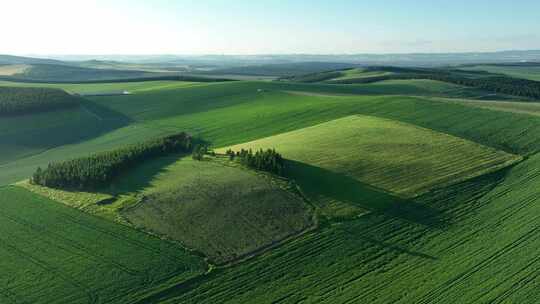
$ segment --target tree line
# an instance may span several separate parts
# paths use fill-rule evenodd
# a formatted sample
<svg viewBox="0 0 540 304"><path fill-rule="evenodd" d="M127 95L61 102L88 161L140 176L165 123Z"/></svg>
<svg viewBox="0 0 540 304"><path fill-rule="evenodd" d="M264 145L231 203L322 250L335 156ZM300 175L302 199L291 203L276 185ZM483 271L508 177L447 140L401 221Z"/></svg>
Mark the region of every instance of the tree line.
<svg viewBox="0 0 540 304"><path fill-rule="evenodd" d="M269 172L278 175L284 175L285 171L285 163L283 158L281 154L277 153L275 149L259 150L254 153L251 149L247 150L243 149L235 152L230 149L226 151L226 153L231 161L237 161L242 164L253 169L263 171Z"/></svg>
<svg viewBox="0 0 540 304"><path fill-rule="evenodd" d="M39 112L50 111L62 108L66 108L79 106L80 102L80 98L71 95L60 89L44 88L29 88L7 87L0 87L0 116L5 116L25 114L29 114Z"/></svg>
<svg viewBox="0 0 540 304"><path fill-rule="evenodd" d="M346 84L354 84L371 83L380 81L391 80L426 79L440 81L465 86L477 88L502 94L532 98L536 99L540 99L540 82L526 79L514 78L496 74L491 74L483 71L477 72L437 69L420 69L388 67L379 67L378 70L397 73L388 75L362 78L348 79L333 81L333 83ZM467 77L465 74L475 74L477 77Z"/></svg>
<svg viewBox="0 0 540 304"><path fill-rule="evenodd" d="M112 179L136 165L146 160L171 153L180 152L190 152L193 145L193 138L188 134L183 132L181 133L156 139L106 152L98 153L90 156L62 162L50 163L44 170L38 167L31 179L31 183L53 188L86 190L95 189L107 185Z"/></svg>

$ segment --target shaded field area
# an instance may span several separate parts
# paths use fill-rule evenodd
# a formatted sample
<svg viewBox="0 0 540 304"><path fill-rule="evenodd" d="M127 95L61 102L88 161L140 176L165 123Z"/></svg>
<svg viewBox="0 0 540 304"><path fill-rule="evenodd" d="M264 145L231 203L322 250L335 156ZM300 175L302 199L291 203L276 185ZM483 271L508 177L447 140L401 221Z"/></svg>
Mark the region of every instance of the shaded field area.
<svg viewBox="0 0 540 304"><path fill-rule="evenodd" d="M507 166L522 159L517 156L476 144L472 142L412 125L370 116L350 116L311 127L230 147L235 151L242 149L277 149L286 158L346 175L366 184L405 197L414 197L436 187L440 187L493 171Z"/></svg>
<svg viewBox="0 0 540 304"><path fill-rule="evenodd" d="M192 255L180 247L126 227L79 212L15 186L0 187L0 245L0 270L3 275L0 279L0 303L102 303L117 302L126 303L138 300L148 293L191 278L204 272L205 265L201 258Z"/></svg>
<svg viewBox="0 0 540 304"><path fill-rule="evenodd" d="M485 71L490 73L503 74L511 77L529 79L529 80L540 81L540 66L536 65L537 66L515 65L477 65L479 66L463 67L459 68L463 70L474 71Z"/></svg>
<svg viewBox="0 0 540 304"><path fill-rule="evenodd" d="M0 123L5 140L4 161L0 166L0 185L26 179L38 165L85 155L185 130L219 148L259 140L273 145L288 158L289 173L301 188L291 189L292 184L238 167L219 157L198 162L175 155L144 162L97 193L33 190L88 213L79 212L16 186L0 188L0 272L11 274L0 278L0 302L45 303L471 303L531 303L540 296L539 217L540 117L472 106L458 102L442 102L431 97L477 96L485 92L433 81L400 80L366 85L299 84L274 82L217 83L205 86L153 86L128 96L92 97L81 109L81 120L72 111ZM227 262L275 244L280 246L232 267L217 267L207 273L204 260L185 251L182 246L106 220L133 224L142 230L173 239L208 255L213 262ZM27 132L37 139L37 144L17 140ZM319 217L318 230L309 230L313 223L312 208ZM302 192L315 206L308 206L297 195ZM71 138L82 130L89 130L88 137ZM57 133L38 133L42 125Z"/></svg>
<svg viewBox="0 0 540 304"><path fill-rule="evenodd" d="M38 143L14 139L21 134L24 139L26 125L14 120L7 131L13 139L6 139L5 151L14 151L8 163L3 164L0 173L0 184L10 183L29 177L38 165L46 166L48 162L83 156L96 152L103 151L150 138L175 133L184 130L211 142L214 147L221 147L236 144L295 130L354 114L363 114L393 119L461 137L516 154L527 154L540 145L540 139L526 136L522 131L539 132L538 119L468 107L463 105L438 102L417 97L403 96L358 95L346 96L338 95L361 93L366 89L360 85L338 86L332 85L253 82L236 82L232 83L218 83L204 86L148 91L126 96L92 97L90 104L95 106L79 114L88 117L89 122L74 122L76 127L61 128L55 133L50 132L44 135L30 137L39 139ZM64 133L75 134L76 129L91 133L84 141L59 140ZM517 128L503 128L497 125L501 119L509 120ZM57 126L63 123L52 116L42 118ZM97 127L101 132L89 132Z"/></svg>
<svg viewBox="0 0 540 304"><path fill-rule="evenodd" d="M220 269L189 284L181 284L147 298L146 303L273 303L296 303L300 302L321 303L532 303L539 297L540 260L535 253L540 243L538 191L540 156L536 155L511 168L485 175L442 189L431 191L414 199L418 210L432 209L438 212L413 212L413 217L406 218L398 216L408 210L402 205L394 214L373 212L353 220L330 224L313 233L285 245L257 259L234 268ZM358 201L369 201L371 197L358 192Z"/></svg>
<svg viewBox="0 0 540 304"><path fill-rule="evenodd" d="M151 186L147 187L139 204L121 211L122 216L137 227L163 235L180 242L188 247L204 253L213 263L224 263L247 255L255 251L302 232L315 224L310 208L298 197L286 189L287 184L242 168L226 166L209 160L200 162L189 159L182 159L167 167L151 181ZM134 176L143 172L144 171L134 172Z"/></svg>
<svg viewBox="0 0 540 304"><path fill-rule="evenodd" d="M90 192L62 190L53 189L21 182L20 186L64 204L101 217L128 225L177 242L206 256L212 263L223 264L250 256L256 252L275 245L285 239L298 235L316 224L312 208L297 194L292 191L288 182L265 174L255 172L221 158L207 158L203 161L196 161L179 154L148 160L116 178L106 187Z"/></svg>
<svg viewBox="0 0 540 304"><path fill-rule="evenodd" d="M98 105L89 102L83 101L79 107L48 112L9 117L1 117L0 122L0 165L19 159L38 155L53 148L64 145L79 143L106 133L129 123L129 119Z"/></svg>
<svg viewBox="0 0 540 304"><path fill-rule="evenodd" d="M73 94L95 94L116 93L126 91L133 93L156 90L171 89L194 86L197 85L210 85L207 83L190 82L180 81L152 81L130 82L101 83L79 84L62 84L40 83L39 84L33 83L26 83L6 81L0 81L0 86L15 87L28 87L59 88Z"/></svg>

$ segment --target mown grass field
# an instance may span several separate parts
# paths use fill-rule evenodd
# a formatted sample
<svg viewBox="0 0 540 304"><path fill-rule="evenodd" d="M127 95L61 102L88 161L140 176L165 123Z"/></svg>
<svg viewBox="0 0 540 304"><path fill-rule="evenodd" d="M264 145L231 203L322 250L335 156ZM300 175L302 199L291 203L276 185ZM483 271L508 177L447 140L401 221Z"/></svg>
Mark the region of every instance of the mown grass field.
<svg viewBox="0 0 540 304"><path fill-rule="evenodd" d="M414 197L436 187L440 187L484 174L507 166L519 161L521 157L476 144L462 139L412 125L375 117L354 115L310 127L230 147L234 152L243 149L275 149L283 154L285 158L348 176L368 185L405 197Z"/></svg>
<svg viewBox="0 0 540 304"><path fill-rule="evenodd" d="M0 278L0 303L103 303L110 302L127 303L135 301L151 292L188 279L205 272L205 265L201 258L192 255L178 246L123 226L85 214L34 194L22 188L12 186L0 188L0 270L2 274Z"/></svg>

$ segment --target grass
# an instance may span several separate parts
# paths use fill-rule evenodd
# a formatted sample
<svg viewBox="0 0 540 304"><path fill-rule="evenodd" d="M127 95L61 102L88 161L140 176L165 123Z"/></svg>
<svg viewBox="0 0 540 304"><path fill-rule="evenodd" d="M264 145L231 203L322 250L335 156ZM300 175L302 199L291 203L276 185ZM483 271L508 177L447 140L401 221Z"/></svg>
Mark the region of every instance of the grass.
<svg viewBox="0 0 540 304"><path fill-rule="evenodd" d="M126 123L127 119L120 116L115 116L110 119L106 116L108 112L92 105L88 103L84 103L82 107L19 116L3 117L0 121L0 165L20 159L37 156L49 150L61 145L78 143L107 132Z"/></svg>
<svg viewBox="0 0 540 304"><path fill-rule="evenodd" d="M205 254L212 262L220 264L244 257L284 239L298 234L314 225L310 209L301 198L290 193L286 188L287 184L255 173L250 170L226 166L214 161L197 162L190 159L183 159L165 168L151 182L151 186L142 193L143 197L138 205L121 211L122 216L137 227L157 233L178 241L187 246Z"/></svg>
<svg viewBox="0 0 540 304"><path fill-rule="evenodd" d="M29 175L37 165L113 148L123 144L187 129L221 148L297 130L304 132L321 123L335 123L352 115L369 115L402 146L402 134L419 142L444 139L445 145L434 145L438 157L462 156L444 149L447 143L469 143L459 147L475 150L480 155L496 149L525 156L524 161L511 167L409 198L401 198L359 181L357 177L304 162L291 161L292 173L306 195L315 203L321 198L326 199L324 212L332 212L331 220L321 222L318 230L309 232L257 257L231 267L215 269L205 275L202 261L189 255L178 246L66 207L18 188L5 187L0 195L0 216L24 218L22 225L5 219L0 226L2 241L13 246L2 246L1 272L14 274L0 280L0 302L16 300L30 303L89 302L87 296L96 302L139 303L351 303L358 302L381 303L533 303L539 297L537 249L540 245L538 192L540 152L540 118L405 95L456 97L483 93L475 90L453 91L432 82L405 81L365 85L335 85L244 82L149 91L127 96L91 97L99 115L105 121L124 121L121 125L83 140L56 146L37 154L3 163L0 172L0 184L16 181ZM113 204L96 206L95 202L109 197L92 197L88 194L59 194L55 197L67 204L79 201L77 207L104 217L144 207L145 199L154 199L155 210L138 209L153 216L145 225L173 224L192 232L195 228L168 216L173 211L199 225L216 229L228 213L241 214L246 211L222 202L225 209L217 209L211 194L220 191L233 198L236 192L217 186L232 182L256 183L258 179L225 169L191 170L195 166L214 166L213 162L197 163L172 157L145 164L103 193L118 198ZM207 210L201 217L198 208L188 209L174 204L178 180L185 180L189 187L181 191L178 197L188 197L186 192L205 191L200 183L214 187L196 203ZM111 266L112 260L152 276L140 281L136 275L127 275ZM28 261L28 254L48 263L45 271ZM24 134L25 125L13 121L13 132ZM24 254L7 252L22 243ZM281 209L271 209L270 215L262 220L275 218ZM332 139L355 143L333 133ZM235 224L225 226L242 236ZM124 235L144 242L125 241ZM52 139L52 135L42 135L44 143ZM91 262L82 260L95 251ZM246 199L240 206L254 207ZM386 132L376 138L386 140ZM340 128L348 131L352 128L347 125ZM169 263L169 256L179 257ZM454 163L457 168L468 164ZM301 153L310 154L304 146Z"/></svg>
<svg viewBox="0 0 540 304"><path fill-rule="evenodd" d="M4 81L0 81L0 86L25 87L36 87L59 88L64 90L70 93L83 94L115 93L118 92L127 91L131 93L145 92L155 90L174 89L199 85L210 85L207 83L199 83L179 81L153 81L131 82L100 83L88 84L71 84L27 83Z"/></svg>
<svg viewBox="0 0 540 304"><path fill-rule="evenodd" d="M461 67L460 69L464 70L477 71L485 71L490 73L503 74L511 77L518 78L522 78L536 81L540 81L540 66L505 66L483 65L477 65L479 66L467 67Z"/></svg>
<svg viewBox="0 0 540 304"><path fill-rule="evenodd" d="M381 303L534 303L540 295L538 286L540 260L535 253L540 243L538 191L540 160L540 154L535 154L513 167L475 178L421 195L412 201L416 206L397 204L387 212L372 212L352 220L327 224L318 231L291 242L256 259L233 268L220 269L200 278L192 285L179 285L155 294L145 300L146 303L273 303L351 303L358 302ZM348 197L367 204L381 198L359 190ZM513 128L510 123L501 120L499 126ZM338 187L333 194L339 197L343 189ZM318 169L309 168L306 174L313 175ZM327 181L335 180L338 184L344 180L331 177Z"/></svg>
<svg viewBox="0 0 540 304"><path fill-rule="evenodd" d="M348 70L342 71L342 76L329 80L329 82L331 82L337 80L341 80L356 79L361 78L374 77L385 76L393 74L392 72L376 71L366 71L363 69L352 69Z"/></svg>
<svg viewBox="0 0 540 304"><path fill-rule="evenodd" d="M110 186L95 192L77 192L57 190L21 182L22 186L34 192L92 214L132 226L177 241L190 248L202 253L214 263L221 264L249 256L282 240L299 234L315 224L311 209L298 195L293 194L287 182L234 165L227 160L219 158L196 161L180 155L173 155L146 162L113 181Z"/></svg>
<svg viewBox="0 0 540 304"><path fill-rule="evenodd" d="M18 187L12 186L0 188L0 244L0 271L4 274L0 279L0 303L93 303L116 302L126 303L138 300L150 292L187 280L206 271L204 262L199 258L190 254L180 247L136 231L80 212L62 205Z"/></svg>
<svg viewBox="0 0 540 304"><path fill-rule="evenodd" d="M405 197L414 197L436 187L441 187L505 167L522 158L458 138L411 125L390 120L367 116L350 116L314 126L234 146L230 148L237 151L241 148L256 150L274 148L286 158L352 177L362 183Z"/></svg>
<svg viewBox="0 0 540 304"><path fill-rule="evenodd" d="M92 97L87 110L81 113L88 121L74 121L75 127L62 127L52 132L42 132L37 124L34 133L25 131L28 124L34 121L31 115L27 119L4 124L10 135L5 137L4 151L13 151L2 165L0 172L0 184L8 184L27 178L39 166L46 166L48 162L82 156L150 138L186 130L211 142L216 147L223 147L306 127L354 114L363 114L387 118L413 124L458 136L513 153L526 155L540 146L540 139L524 136L523 130L540 131L539 119L473 108L457 104L443 103L416 97L371 95L339 95L362 93L381 94L386 91L390 94L397 94L402 86L389 85L385 87L379 84L371 86L355 85L319 85L257 82L236 82L232 83L219 83L202 86L143 92L127 96ZM52 116L42 116L43 125L61 125L65 122ZM511 121L513 127L500 128L497 123L502 119ZM81 130L88 135L83 139L70 139L71 134L78 135ZM28 141L19 140L17 136L28 137ZM64 134L69 135L67 140L61 140ZM417 90L409 93L419 94Z"/></svg>
<svg viewBox="0 0 540 304"><path fill-rule="evenodd" d="M12 65L0 65L0 76L11 76L15 74L19 74L22 73L30 67L29 65L21 64L16 64Z"/></svg>
<svg viewBox="0 0 540 304"><path fill-rule="evenodd" d="M483 101L463 99L456 99L437 98L433 99L445 102L457 103L459 104L492 110L499 111L521 114L536 116L540 116L540 103L524 102L492 101Z"/></svg>

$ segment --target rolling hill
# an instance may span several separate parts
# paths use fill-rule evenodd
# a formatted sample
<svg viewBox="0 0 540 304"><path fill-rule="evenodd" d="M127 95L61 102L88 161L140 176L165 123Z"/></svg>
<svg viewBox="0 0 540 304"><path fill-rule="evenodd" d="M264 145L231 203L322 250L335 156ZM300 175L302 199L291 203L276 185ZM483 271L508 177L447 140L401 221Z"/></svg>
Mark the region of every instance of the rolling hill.
<svg viewBox="0 0 540 304"><path fill-rule="evenodd" d="M538 296L540 234L538 228L540 121L532 105L494 100L482 104L473 98L491 94L489 90L429 79L396 79L366 84L348 84L246 81L197 84L172 82L145 82L118 84L49 84L45 85L81 93L131 89L132 94L117 96L85 96L81 107L0 120L1 137L0 204L3 231L0 270L14 275L0 280L0 302L58 303L358 303L533 303ZM96 192L58 191L22 183L6 186L29 177L37 167L185 130L211 144L218 152L229 147L274 147L287 158L288 180L246 168L217 155L198 162L182 155L171 155L144 162Z"/></svg>
<svg viewBox="0 0 540 304"><path fill-rule="evenodd" d="M390 120L367 116L349 116L322 124L230 147L234 152L242 148L255 150L272 148L279 151L288 159L304 163L351 177L362 183L405 197L414 197L426 192L435 187L442 187L503 168L521 160L521 158L437 132Z"/></svg>

